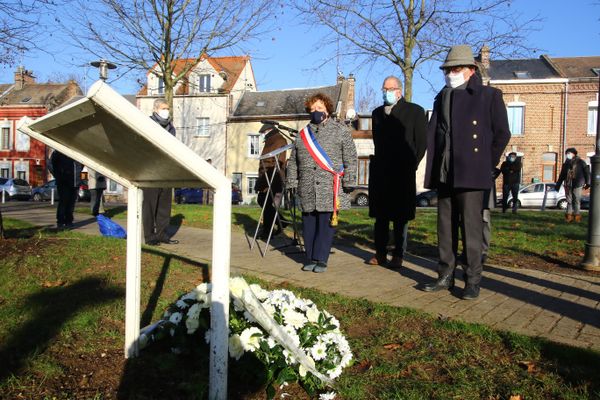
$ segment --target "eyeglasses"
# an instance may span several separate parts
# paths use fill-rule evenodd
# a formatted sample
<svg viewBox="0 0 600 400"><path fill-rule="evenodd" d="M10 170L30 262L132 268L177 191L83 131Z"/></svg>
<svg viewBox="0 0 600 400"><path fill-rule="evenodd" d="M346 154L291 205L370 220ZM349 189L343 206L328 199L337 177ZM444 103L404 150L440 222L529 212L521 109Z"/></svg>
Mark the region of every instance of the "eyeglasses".
<svg viewBox="0 0 600 400"><path fill-rule="evenodd" d="M400 90L400 88L396 88L398 87L394 88L382 88L382 92L393 91Z"/></svg>

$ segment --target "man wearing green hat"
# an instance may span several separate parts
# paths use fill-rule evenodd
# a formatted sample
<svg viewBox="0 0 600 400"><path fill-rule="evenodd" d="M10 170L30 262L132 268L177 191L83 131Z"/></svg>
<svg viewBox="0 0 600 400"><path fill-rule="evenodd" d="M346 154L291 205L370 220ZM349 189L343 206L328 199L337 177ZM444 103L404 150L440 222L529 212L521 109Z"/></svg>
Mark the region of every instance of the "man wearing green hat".
<svg viewBox="0 0 600 400"><path fill-rule="evenodd" d="M460 45L451 48L444 63L440 67L444 74L446 85L438 94L434 101L433 113L428 126L428 143L425 187L438 190L438 215L437 220L439 263L437 281L424 285L423 290L430 292L454 288L454 274L457 261L458 236L459 228L464 232L462 240L466 257L465 270L465 288L461 297L467 301L479 297L482 269L482 245L483 231L482 208L484 192L493 186L494 171L510 138L510 134L506 109L500 90L482 84L470 46Z"/></svg>

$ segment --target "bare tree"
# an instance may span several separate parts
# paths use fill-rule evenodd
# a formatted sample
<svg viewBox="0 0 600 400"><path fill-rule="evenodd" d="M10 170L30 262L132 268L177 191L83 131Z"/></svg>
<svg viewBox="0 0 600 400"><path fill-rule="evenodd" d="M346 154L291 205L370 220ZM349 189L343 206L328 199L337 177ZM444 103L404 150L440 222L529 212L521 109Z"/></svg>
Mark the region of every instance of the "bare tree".
<svg viewBox="0 0 600 400"><path fill-rule="evenodd" d="M172 107L173 88L185 79L190 70L206 55L212 55L223 50L240 49L243 44L260 36L268 27L265 23L277 9L277 2L264 0L100 0L91 2L87 0L76 0L74 11L79 22L75 28L66 26L67 19L63 20L63 26L71 32L71 36L79 46L99 58L107 58L125 68L126 72L133 70L151 71L163 80L166 99ZM186 60L176 68L174 63L178 60Z"/></svg>
<svg viewBox="0 0 600 400"><path fill-rule="evenodd" d="M509 56L527 54L533 49L529 47L526 40L529 32L536 29L540 20L537 16L526 20L512 5L512 0L296 0L295 6L310 24L315 24L315 20L329 29L320 42L323 46L331 46L338 55L358 59L366 63L385 60L398 66L404 78L405 96L409 101L412 97L413 75L424 62L441 59L451 45L468 44L477 49L486 43L496 55ZM330 61L336 57L326 57Z"/></svg>
<svg viewBox="0 0 600 400"><path fill-rule="evenodd" d="M378 105L378 92L375 91L372 86L363 85L358 96L357 103L358 114L370 114Z"/></svg>
<svg viewBox="0 0 600 400"><path fill-rule="evenodd" d="M40 21L41 15L47 12L48 8L54 4L52 0L2 0L0 3L0 64L10 65L14 63L20 55L34 48L42 48L41 43L46 36L41 34L45 26Z"/></svg>

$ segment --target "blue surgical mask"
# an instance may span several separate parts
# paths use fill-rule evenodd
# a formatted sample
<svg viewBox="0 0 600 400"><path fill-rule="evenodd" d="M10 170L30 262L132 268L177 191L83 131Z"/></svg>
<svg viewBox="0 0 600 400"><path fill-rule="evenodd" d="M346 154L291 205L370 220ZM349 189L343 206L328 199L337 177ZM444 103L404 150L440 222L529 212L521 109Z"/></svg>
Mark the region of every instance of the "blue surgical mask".
<svg viewBox="0 0 600 400"><path fill-rule="evenodd" d="M569 160L573 159L574 155L573 153L567 153L566 156L567 159Z"/></svg>
<svg viewBox="0 0 600 400"><path fill-rule="evenodd" d="M311 122L315 124L319 124L321 123L327 118L327 114L324 112L316 111L314 111L310 113L311 118Z"/></svg>
<svg viewBox="0 0 600 400"><path fill-rule="evenodd" d="M383 100L386 106L387 105L391 105L396 103L397 101L395 90L390 90L392 91L384 91L383 94Z"/></svg>
<svg viewBox="0 0 600 400"><path fill-rule="evenodd" d="M511 162L513 162L517 159L514 157L510 157L509 160Z"/></svg>

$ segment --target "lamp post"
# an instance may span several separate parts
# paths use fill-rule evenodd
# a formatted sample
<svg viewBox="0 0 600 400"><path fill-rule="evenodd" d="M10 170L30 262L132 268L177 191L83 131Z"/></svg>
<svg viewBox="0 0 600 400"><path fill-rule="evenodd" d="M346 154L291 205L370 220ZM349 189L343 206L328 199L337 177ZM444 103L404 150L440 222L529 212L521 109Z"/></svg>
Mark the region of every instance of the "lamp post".
<svg viewBox="0 0 600 400"><path fill-rule="evenodd" d="M90 62L90 65L94 67L99 68L99 78L104 81L106 81L108 76L108 70L116 69L116 65L106 60L102 59L98 61L96 61Z"/></svg>
<svg viewBox="0 0 600 400"><path fill-rule="evenodd" d="M592 167L591 180L591 188L589 212L588 225L588 237L585 246L585 254L583 260L580 265L581 268L587 270L600 271L600 118L598 118L598 111L596 111L597 126L596 127L596 140L595 153L591 160ZM600 77L598 91L600 99Z"/></svg>

